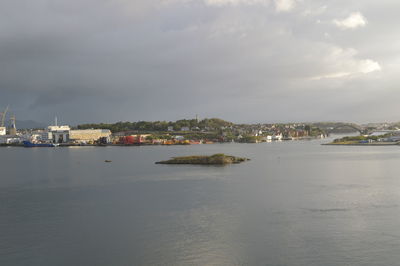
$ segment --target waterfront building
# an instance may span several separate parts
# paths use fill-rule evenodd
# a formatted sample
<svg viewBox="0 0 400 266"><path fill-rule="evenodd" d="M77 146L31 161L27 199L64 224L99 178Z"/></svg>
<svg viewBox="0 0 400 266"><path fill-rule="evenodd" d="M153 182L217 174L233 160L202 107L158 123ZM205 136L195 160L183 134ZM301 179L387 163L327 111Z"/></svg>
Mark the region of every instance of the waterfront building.
<svg viewBox="0 0 400 266"><path fill-rule="evenodd" d="M272 140L281 141L283 139L283 135L281 132L280 134L276 134L272 136Z"/></svg>
<svg viewBox="0 0 400 266"><path fill-rule="evenodd" d="M121 137L119 138L118 143L121 144L129 145L134 144L141 144L146 142L147 137L152 136L149 134L140 134L138 135L132 135Z"/></svg>
<svg viewBox="0 0 400 266"><path fill-rule="evenodd" d="M70 138L70 127L66 125L60 126L56 126L49 126L47 129L45 136L46 140L50 141L54 143L65 143L69 142Z"/></svg>
<svg viewBox="0 0 400 266"><path fill-rule="evenodd" d="M100 140L101 138L105 138L107 143L110 142L111 131L107 129L87 129L83 130L70 130L69 136L69 140L77 142L84 143L92 142Z"/></svg>
<svg viewBox="0 0 400 266"><path fill-rule="evenodd" d="M263 137L263 140L268 142L272 141L272 135L268 135L265 137Z"/></svg>
<svg viewBox="0 0 400 266"><path fill-rule="evenodd" d="M8 144L21 143L22 141L22 140L19 136L11 135L1 135L0 138L0 144Z"/></svg>
<svg viewBox="0 0 400 266"><path fill-rule="evenodd" d="M6 127L0 127L0 136L6 135Z"/></svg>

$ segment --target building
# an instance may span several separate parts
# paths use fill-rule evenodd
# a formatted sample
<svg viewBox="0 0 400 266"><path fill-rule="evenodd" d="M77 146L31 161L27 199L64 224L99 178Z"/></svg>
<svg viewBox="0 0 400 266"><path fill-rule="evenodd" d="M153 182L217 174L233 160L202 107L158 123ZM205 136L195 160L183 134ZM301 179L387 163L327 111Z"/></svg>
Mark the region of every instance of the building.
<svg viewBox="0 0 400 266"><path fill-rule="evenodd" d="M44 135L45 140L50 141L54 143L65 143L69 142L70 138L70 131L71 131L69 126L63 125L65 126L49 126L47 129L45 134Z"/></svg>
<svg viewBox="0 0 400 266"><path fill-rule="evenodd" d="M262 140L268 142L272 141L272 135L268 135L264 137L263 136Z"/></svg>
<svg viewBox="0 0 400 266"><path fill-rule="evenodd" d="M0 136L6 135L6 127L0 127Z"/></svg>
<svg viewBox="0 0 400 266"><path fill-rule="evenodd" d="M33 131L28 135L22 136L26 139L27 139L33 143L39 143L47 140L47 136L45 131Z"/></svg>
<svg viewBox="0 0 400 266"><path fill-rule="evenodd" d="M105 138L106 142L110 142L111 131L107 129L87 129L83 130L70 130L69 135L69 139L72 141L84 143L92 142L100 140L101 138Z"/></svg>
<svg viewBox="0 0 400 266"><path fill-rule="evenodd" d="M0 144L10 144L21 143L22 141L22 140L19 136L5 135L1 135L0 138Z"/></svg>
<svg viewBox="0 0 400 266"><path fill-rule="evenodd" d="M120 137L118 141L119 144L129 145L136 144L142 144L146 142L146 139L150 136L152 135L148 134L140 134L138 135L133 135Z"/></svg>
<svg viewBox="0 0 400 266"><path fill-rule="evenodd" d="M283 135L281 132L280 134L276 134L272 136L272 140L279 141L281 141L283 139Z"/></svg>

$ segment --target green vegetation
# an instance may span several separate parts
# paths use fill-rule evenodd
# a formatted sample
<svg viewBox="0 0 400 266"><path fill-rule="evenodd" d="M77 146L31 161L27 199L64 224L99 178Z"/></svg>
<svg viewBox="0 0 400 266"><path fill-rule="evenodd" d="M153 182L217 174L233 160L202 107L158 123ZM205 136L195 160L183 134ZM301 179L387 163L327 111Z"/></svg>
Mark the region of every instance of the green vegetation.
<svg viewBox="0 0 400 266"><path fill-rule="evenodd" d="M203 133L200 132L196 133L192 133L184 134L184 138L188 140L203 140L201 139L215 140L220 139L220 134L216 133L218 132L212 133Z"/></svg>
<svg viewBox="0 0 400 266"><path fill-rule="evenodd" d="M389 137L392 134L384 134L386 135L374 136L366 136L362 135L358 136L347 136L339 139L335 139L333 142L333 144L352 144L366 142L375 142L383 138Z"/></svg>
<svg viewBox="0 0 400 266"><path fill-rule="evenodd" d="M326 132L323 130L317 127L305 126L305 130L307 131L309 136L312 137L323 135L326 135Z"/></svg>
<svg viewBox="0 0 400 266"><path fill-rule="evenodd" d="M239 142L244 143L256 143L261 141L262 140L262 136L258 136L244 135L240 140L239 138Z"/></svg>
<svg viewBox="0 0 400 266"><path fill-rule="evenodd" d="M191 156L177 157L173 157L172 159L165 161L156 162L156 164L190 164L211 165L218 165L235 164L243 162L248 160L250 159L232 156L223 154L213 154L215 155L207 156Z"/></svg>
<svg viewBox="0 0 400 266"><path fill-rule="evenodd" d="M188 119L179 120L174 122L160 121L150 122L146 121L130 122L120 122L109 124L105 123L93 124L84 124L76 126L79 129L108 129L115 133L115 132L130 131L151 132L158 131L167 131L168 127L172 127L174 131L179 131L182 127L187 127L191 129L195 128L213 131L221 128L222 127L228 127L234 125L233 123L216 118L212 118L210 119L205 119L198 121L195 119L188 120Z"/></svg>
<svg viewBox="0 0 400 266"><path fill-rule="evenodd" d="M376 141L381 137L375 136L345 136L347 137L342 137L344 138L334 140L334 142L341 141L345 141L343 142L350 141L362 141L371 140Z"/></svg>
<svg viewBox="0 0 400 266"><path fill-rule="evenodd" d="M145 138L150 142L154 140L169 140L174 139L178 136L182 136L184 140L195 141L230 142L255 143L265 141L268 136L280 135L288 139L317 138L322 135L326 135L325 131L311 124L300 124L296 123L288 124L235 124L215 117L210 119L204 119L200 121L196 119L184 119L173 122L161 121L150 122L146 121L132 122L119 122L112 124L107 124L103 123L97 124L84 124L76 126L79 129L109 129L113 133L122 133L118 135L148 134L152 135Z"/></svg>

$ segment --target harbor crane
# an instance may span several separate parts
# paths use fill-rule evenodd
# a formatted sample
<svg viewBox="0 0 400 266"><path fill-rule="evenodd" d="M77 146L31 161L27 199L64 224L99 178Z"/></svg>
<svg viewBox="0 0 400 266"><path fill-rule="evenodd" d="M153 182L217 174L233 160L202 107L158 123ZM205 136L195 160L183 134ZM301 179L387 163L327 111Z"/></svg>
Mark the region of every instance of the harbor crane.
<svg viewBox="0 0 400 266"><path fill-rule="evenodd" d="M0 127L4 127L5 125L6 115L9 109L9 106L7 106L4 112L0 113L1 120L0 123Z"/></svg>

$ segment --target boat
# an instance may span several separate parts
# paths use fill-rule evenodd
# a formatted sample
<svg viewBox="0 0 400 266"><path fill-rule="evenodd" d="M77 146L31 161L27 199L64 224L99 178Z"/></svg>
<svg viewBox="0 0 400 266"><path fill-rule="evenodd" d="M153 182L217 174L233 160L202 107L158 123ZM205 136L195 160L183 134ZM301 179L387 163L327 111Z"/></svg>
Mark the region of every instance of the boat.
<svg viewBox="0 0 400 266"><path fill-rule="evenodd" d="M51 143L33 143L30 141L23 141L24 148L25 147L55 147L58 145Z"/></svg>

